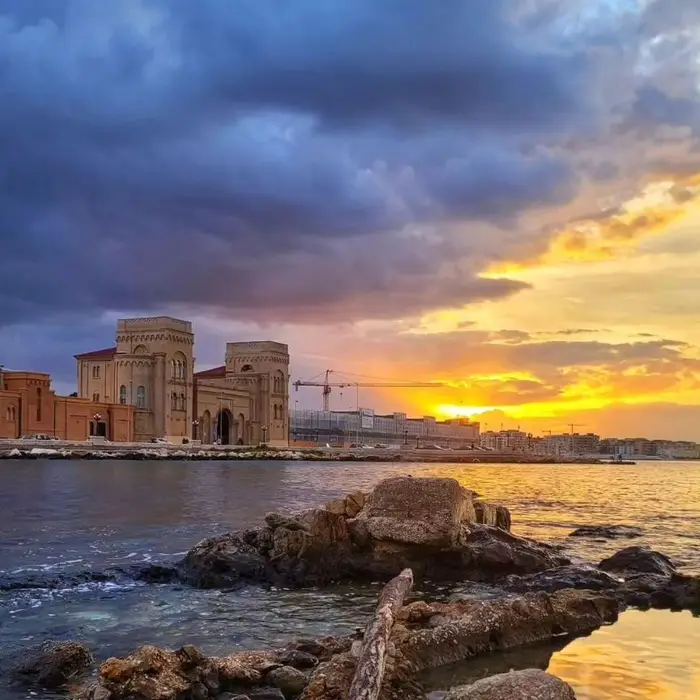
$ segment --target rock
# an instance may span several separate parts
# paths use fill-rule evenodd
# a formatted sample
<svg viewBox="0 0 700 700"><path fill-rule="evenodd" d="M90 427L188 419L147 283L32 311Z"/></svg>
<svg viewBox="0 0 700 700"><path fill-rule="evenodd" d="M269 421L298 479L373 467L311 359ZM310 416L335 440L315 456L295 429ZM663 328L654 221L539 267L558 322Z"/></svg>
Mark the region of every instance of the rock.
<svg viewBox="0 0 700 700"><path fill-rule="evenodd" d="M560 679L539 669L529 669L520 671L513 671L484 678L470 685L454 689L445 696L444 700L576 700L574 692L570 686Z"/></svg>
<svg viewBox="0 0 700 700"><path fill-rule="evenodd" d="M290 666L282 666L269 672L265 680L283 692L284 697L288 700L295 698L301 694L307 684L307 677L300 671Z"/></svg>
<svg viewBox="0 0 700 700"><path fill-rule="evenodd" d="M656 574L636 574L626 578L622 590L622 597L626 604L642 608L654 608L676 610L674 611L689 610L695 614L700 613L700 577L696 577L673 573L670 577Z"/></svg>
<svg viewBox="0 0 700 700"><path fill-rule="evenodd" d="M576 529L567 536L572 537L599 538L602 539L630 539L643 536L642 530L635 527L620 525L614 525L610 526L583 526Z"/></svg>
<svg viewBox="0 0 700 700"><path fill-rule="evenodd" d="M48 689L56 689L65 685L68 680L72 679L89 668L95 662L92 654L86 646L77 642L64 642L48 641L39 645L22 650L17 656L10 658L9 662L2 664L8 666L7 670L3 669L3 676L6 672L13 682L29 685L34 685Z"/></svg>
<svg viewBox="0 0 700 700"><path fill-rule="evenodd" d="M370 494L360 516L366 518L370 536L375 539L393 541L401 543L449 547L456 544L460 535L462 522L475 522L476 518L470 493L453 478L433 478L421 479L409 477L398 477L381 481Z"/></svg>
<svg viewBox="0 0 700 700"><path fill-rule="evenodd" d="M616 592L622 585L619 580L607 573L592 567L585 567L569 565L525 576L509 576L504 586L507 590L520 593L541 591L552 592L569 588L573 589Z"/></svg>
<svg viewBox="0 0 700 700"><path fill-rule="evenodd" d="M398 477L381 481L367 497L361 491L293 516L271 513L265 516L266 527L202 540L187 554L180 567L186 582L201 587L228 587L247 582L264 582L289 586L323 585L339 581L389 579L410 567L417 578L429 577L435 580L457 580L492 581L510 574L529 574L568 564L570 560L550 546L510 534L510 514L506 508L474 500L474 493L464 488L455 479Z"/></svg>
<svg viewBox="0 0 700 700"><path fill-rule="evenodd" d="M474 580L491 580L511 574L529 574L569 564L570 560L551 546L520 537L496 527L480 526L470 530L466 537L461 555L467 578Z"/></svg>
<svg viewBox="0 0 700 700"><path fill-rule="evenodd" d="M474 499L473 504L475 513L476 523L497 527L509 531L511 527L511 518L509 510L502 506L495 505L479 500Z"/></svg>
<svg viewBox="0 0 700 700"><path fill-rule="evenodd" d="M258 688L251 691L247 694L250 700L285 700L285 696L279 688L272 687L268 688Z"/></svg>
<svg viewBox="0 0 700 700"><path fill-rule="evenodd" d="M645 547L632 546L621 550L600 562L597 567L605 571L624 573L629 572L657 574L671 576L675 571L675 567L672 561L666 556Z"/></svg>
<svg viewBox="0 0 700 700"><path fill-rule="evenodd" d="M237 534L229 534L218 537L204 539L188 552L181 564L185 581L200 588L229 588L246 581L258 581L263 579L267 561L254 546L247 543Z"/></svg>
<svg viewBox="0 0 700 700"><path fill-rule="evenodd" d="M415 672L462 661L490 652L517 647L522 645L548 641L563 634L586 634L618 618L618 604L615 598L592 592L568 589L549 594L544 593L528 594L522 597L481 602L432 604L429 611L423 611L424 620L420 625L395 629L392 638L397 648L397 663L406 665Z"/></svg>

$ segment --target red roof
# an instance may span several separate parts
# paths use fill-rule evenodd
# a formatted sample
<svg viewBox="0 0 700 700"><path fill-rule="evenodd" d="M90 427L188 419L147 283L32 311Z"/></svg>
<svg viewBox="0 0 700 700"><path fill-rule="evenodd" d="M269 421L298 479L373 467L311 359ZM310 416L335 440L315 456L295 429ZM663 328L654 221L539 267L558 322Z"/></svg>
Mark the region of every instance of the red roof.
<svg viewBox="0 0 700 700"><path fill-rule="evenodd" d="M194 377L199 379L216 378L224 378L226 374L226 365L222 366L216 367L210 369L197 372L194 375Z"/></svg>
<svg viewBox="0 0 700 700"><path fill-rule="evenodd" d="M111 359L115 354L117 349L115 346L110 348L103 349L75 355L75 359Z"/></svg>

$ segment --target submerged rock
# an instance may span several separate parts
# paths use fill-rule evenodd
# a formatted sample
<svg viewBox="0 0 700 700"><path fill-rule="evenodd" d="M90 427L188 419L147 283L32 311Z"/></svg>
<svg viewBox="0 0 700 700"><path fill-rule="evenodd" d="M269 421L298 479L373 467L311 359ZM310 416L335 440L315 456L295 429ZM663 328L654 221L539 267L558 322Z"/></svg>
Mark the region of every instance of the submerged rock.
<svg viewBox="0 0 700 700"><path fill-rule="evenodd" d="M556 568L526 576L509 576L504 586L506 590L520 593L541 591L552 592L568 588L573 589L599 591L616 591L623 585L620 580L605 572L592 567L587 567L570 565Z"/></svg>
<svg viewBox="0 0 700 700"><path fill-rule="evenodd" d="M509 532L511 521L509 510L475 499L474 493L464 488L454 479L399 477L383 480L368 494L358 492L297 515L269 513L261 529L205 539L187 554L181 566L186 581L199 587L229 587L245 581L265 581L283 585L322 585L336 581L388 578L409 567L418 578L429 577L434 580L463 580L492 581L510 574L528 574L569 563L568 559L550 546L516 536Z"/></svg>
<svg viewBox="0 0 700 700"><path fill-rule="evenodd" d="M59 689L69 681L88 669L95 662L92 654L86 646L77 642L60 642L48 641L39 645L25 649L21 653L4 664L3 675L8 675L11 681L21 684L34 685L48 689Z"/></svg>
<svg viewBox="0 0 700 700"><path fill-rule="evenodd" d="M610 557L604 559L598 564L599 568L605 571L621 573L629 572L655 574L670 576L676 571L675 566L669 557L648 548L637 546L632 546L621 550Z"/></svg>
<svg viewBox="0 0 700 700"><path fill-rule="evenodd" d="M496 675L482 679L468 686L456 688L447 694L443 700L576 700L573 689L566 683L560 679L539 669L528 669Z"/></svg>
<svg viewBox="0 0 700 700"><path fill-rule="evenodd" d="M628 539L637 538L643 536L642 530L636 527L620 525L602 526L593 526L583 526L576 529L567 536L572 537L594 538L605 539Z"/></svg>

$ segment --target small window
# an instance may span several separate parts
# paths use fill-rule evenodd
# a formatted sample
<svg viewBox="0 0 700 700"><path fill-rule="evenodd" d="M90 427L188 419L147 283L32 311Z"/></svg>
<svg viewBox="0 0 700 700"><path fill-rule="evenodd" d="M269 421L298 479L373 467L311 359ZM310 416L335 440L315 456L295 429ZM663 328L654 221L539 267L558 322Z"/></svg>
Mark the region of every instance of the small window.
<svg viewBox="0 0 700 700"><path fill-rule="evenodd" d="M39 386L36 391L37 396L36 417L37 422L41 422L42 418L42 391Z"/></svg>
<svg viewBox="0 0 700 700"><path fill-rule="evenodd" d="M180 410L186 410L186 398L184 394L180 394Z"/></svg>
<svg viewBox="0 0 700 700"><path fill-rule="evenodd" d="M277 420L278 416L278 407L275 403L274 408L274 419Z"/></svg>
<svg viewBox="0 0 700 700"><path fill-rule="evenodd" d="M100 394L98 393L94 393L92 396L92 401L95 403L99 403L100 399Z"/></svg>
<svg viewBox="0 0 700 700"><path fill-rule="evenodd" d="M12 406L14 407L11 407L11 420L14 421L16 420L16 407Z"/></svg>
<svg viewBox="0 0 700 700"><path fill-rule="evenodd" d="M100 377L100 366L98 365L93 365L92 368L92 378L95 379L99 379Z"/></svg>
<svg viewBox="0 0 700 700"><path fill-rule="evenodd" d="M241 372L251 372L254 370L253 369L252 365L248 364L246 364L241 367Z"/></svg>
<svg viewBox="0 0 700 700"><path fill-rule="evenodd" d="M125 385L121 385L119 391L119 403L123 405L127 404L127 396L126 387Z"/></svg>
<svg viewBox="0 0 700 700"><path fill-rule="evenodd" d="M12 419L12 411L11 407L7 407L6 412L6 419L9 421L13 420Z"/></svg>
<svg viewBox="0 0 700 700"><path fill-rule="evenodd" d="M178 406L178 398L177 393L173 392L171 395L171 410L177 410Z"/></svg>
<svg viewBox="0 0 700 700"><path fill-rule="evenodd" d="M141 385L137 387L136 396L136 407L142 409L146 408L146 395L144 386Z"/></svg>

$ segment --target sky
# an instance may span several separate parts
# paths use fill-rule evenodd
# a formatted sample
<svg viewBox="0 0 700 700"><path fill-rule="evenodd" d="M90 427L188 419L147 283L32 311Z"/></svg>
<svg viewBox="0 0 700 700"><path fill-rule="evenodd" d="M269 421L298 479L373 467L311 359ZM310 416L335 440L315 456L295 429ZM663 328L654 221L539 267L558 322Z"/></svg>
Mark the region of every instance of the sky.
<svg viewBox="0 0 700 700"><path fill-rule="evenodd" d="M393 381L440 383L435 389L349 389L332 394L332 407L478 418L486 429L513 428L700 440L700 143L700 4L695 0L323 0L126 0L107 4L84 0L0 0L0 363L9 368L51 372L56 390L74 390L75 354L112 345L116 318L168 314L194 321L198 369L221 364L226 340L272 339L290 343L293 379L307 379L325 370ZM320 391L306 387L290 397L297 407L321 407Z"/></svg>

